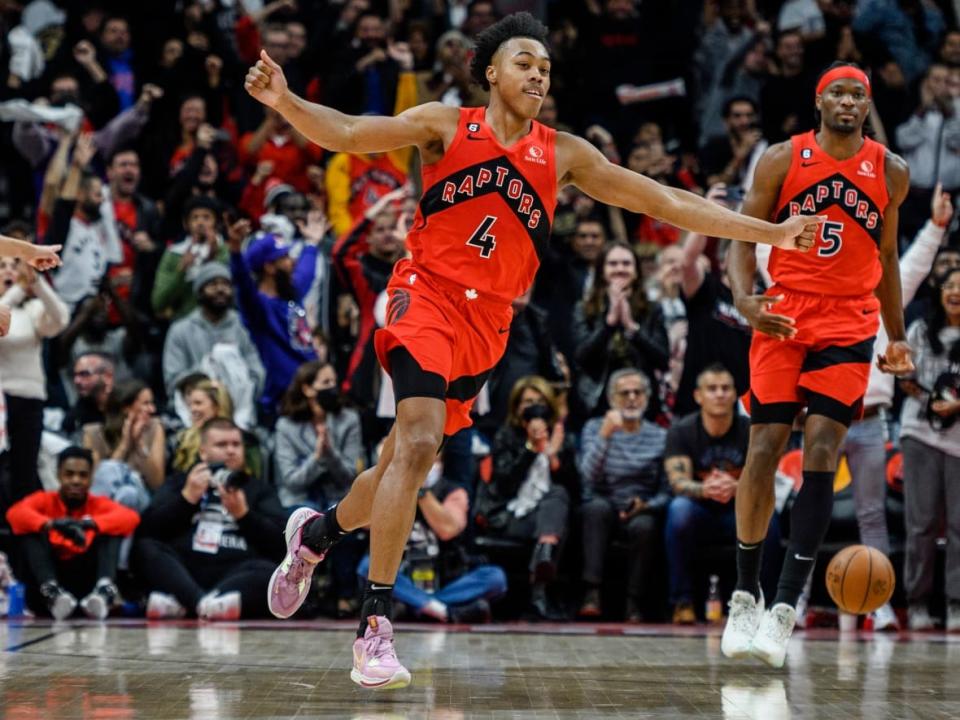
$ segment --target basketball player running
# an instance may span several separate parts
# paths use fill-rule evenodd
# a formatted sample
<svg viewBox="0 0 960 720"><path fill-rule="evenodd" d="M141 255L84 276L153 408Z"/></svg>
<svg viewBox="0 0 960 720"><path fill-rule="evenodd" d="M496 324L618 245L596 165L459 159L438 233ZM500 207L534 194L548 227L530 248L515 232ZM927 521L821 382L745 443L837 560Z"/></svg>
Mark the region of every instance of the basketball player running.
<svg viewBox="0 0 960 720"><path fill-rule="evenodd" d="M898 209L909 187L906 162L862 134L871 96L869 78L856 66L836 63L819 78L815 102L821 117L819 130L796 136L767 150L759 161L753 185L743 205L743 213L759 218L819 215L825 218L815 249L804 255L773 249L768 268L774 284L765 295L753 295L756 260L753 248L736 242L731 250L730 279L736 305L755 330L750 351L751 386L748 399L752 425L747 459L739 481L736 503L738 580L720 647L727 657L755 656L775 667L782 667L796 617L796 606L829 523L833 500L833 482L840 450L850 422L860 416L880 315L890 341L877 359L880 370L900 375L914 369L905 339L897 249ZM759 585L762 546L774 507L774 474L798 413L804 404L808 410L804 424L803 483L791 512L791 535L774 602L765 613Z"/></svg>
<svg viewBox="0 0 960 720"><path fill-rule="evenodd" d="M268 591L271 610L277 617L289 617L299 608L309 590L312 569L343 534L368 525L371 529L371 560L350 678L366 688L404 687L411 676L396 658L390 621L392 587L416 511L418 493L444 438L470 425L469 412L475 397L505 348L512 315L511 301L529 289L538 265L538 256L548 239L558 188L573 183L598 200L706 234L721 234L789 249L806 249L814 243L819 219L792 217L778 225L730 212L693 194L669 188L613 164L585 140L547 128L534 120L550 87L550 59L545 46L547 29L526 12L508 16L479 35L472 69L476 80L491 92L488 107L459 109L429 102L392 117L356 117L307 102L288 91L282 71L265 52L246 77L245 88L255 99L275 109L303 134L327 150L359 153L382 152L414 144L420 151L424 192L406 244L412 256L397 263L388 290L387 326L374 337L378 358L393 380L397 400L396 421L375 467L362 473L342 501L322 515L304 508L294 512L286 527L288 554L273 576Z"/></svg>

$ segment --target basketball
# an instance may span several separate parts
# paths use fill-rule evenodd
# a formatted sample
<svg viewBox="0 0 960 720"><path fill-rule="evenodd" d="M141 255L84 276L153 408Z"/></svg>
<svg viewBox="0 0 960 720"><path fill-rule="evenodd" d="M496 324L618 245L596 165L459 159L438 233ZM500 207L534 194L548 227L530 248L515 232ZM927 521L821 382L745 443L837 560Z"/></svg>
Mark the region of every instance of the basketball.
<svg viewBox="0 0 960 720"><path fill-rule="evenodd" d="M889 559L877 549L863 545L855 545L844 548L831 559L826 572L826 586L831 597L841 611L857 615L870 613L888 602L892 595L895 585L895 574Z"/></svg>

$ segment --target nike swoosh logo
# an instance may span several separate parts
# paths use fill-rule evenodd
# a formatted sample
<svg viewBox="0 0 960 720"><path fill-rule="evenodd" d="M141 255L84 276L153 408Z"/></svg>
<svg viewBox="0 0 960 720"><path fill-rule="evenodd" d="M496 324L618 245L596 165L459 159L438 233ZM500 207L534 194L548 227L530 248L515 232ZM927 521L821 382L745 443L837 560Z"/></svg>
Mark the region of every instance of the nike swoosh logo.
<svg viewBox="0 0 960 720"><path fill-rule="evenodd" d="M475 136L471 134L469 134L466 136L468 140L481 141L486 140L486 138L481 136Z"/></svg>
<svg viewBox="0 0 960 720"><path fill-rule="evenodd" d="M801 167L807 167L815 165L820 164L818 160L813 162L801 162Z"/></svg>
<svg viewBox="0 0 960 720"><path fill-rule="evenodd" d="M799 554L795 553L794 557L798 560L803 561L812 561L815 559L812 557L806 557L802 556Z"/></svg>
<svg viewBox="0 0 960 720"><path fill-rule="evenodd" d="M509 328L498 328L498 334L504 334L509 332Z"/></svg>
<svg viewBox="0 0 960 720"><path fill-rule="evenodd" d="M871 314L877 310L873 309L863 309L861 314L866 315Z"/></svg>
<svg viewBox="0 0 960 720"><path fill-rule="evenodd" d="M381 586L371 583L370 588L372 590L383 590L392 589L392 586Z"/></svg>

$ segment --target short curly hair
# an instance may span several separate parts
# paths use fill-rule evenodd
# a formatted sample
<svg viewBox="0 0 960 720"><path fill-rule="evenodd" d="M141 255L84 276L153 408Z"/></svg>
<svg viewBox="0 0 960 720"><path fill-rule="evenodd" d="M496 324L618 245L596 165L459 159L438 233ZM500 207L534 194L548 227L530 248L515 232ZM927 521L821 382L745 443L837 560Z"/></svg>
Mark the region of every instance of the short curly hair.
<svg viewBox="0 0 960 720"><path fill-rule="evenodd" d="M547 47L548 28L528 12L518 12L505 17L477 35L475 39L475 51L472 61L471 70L474 80L485 90L490 90L490 85L486 78L486 69L491 63L494 55L504 42L516 37L524 37L534 39Z"/></svg>

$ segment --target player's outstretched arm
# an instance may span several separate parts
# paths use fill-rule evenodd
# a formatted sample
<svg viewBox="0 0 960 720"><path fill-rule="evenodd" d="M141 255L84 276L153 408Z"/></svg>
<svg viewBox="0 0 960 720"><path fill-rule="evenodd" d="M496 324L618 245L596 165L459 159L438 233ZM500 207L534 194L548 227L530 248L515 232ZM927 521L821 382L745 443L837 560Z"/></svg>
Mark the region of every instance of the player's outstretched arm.
<svg viewBox="0 0 960 720"><path fill-rule="evenodd" d="M883 274L875 291L881 305L881 315L889 340L887 347L878 357L877 364L882 371L894 374L904 374L912 372L914 368L910 355L910 348L906 341L898 249L898 230L899 208L909 190L909 168L903 159L888 151L885 161L889 201L885 209L879 251Z"/></svg>
<svg viewBox="0 0 960 720"><path fill-rule="evenodd" d="M32 267L39 270L48 270L62 265L58 254L62 247L61 245L53 245L49 246L37 245L6 236L0 234L0 256L5 256L21 258Z"/></svg>
<svg viewBox="0 0 960 720"><path fill-rule="evenodd" d="M411 108L396 116L352 116L328 107L306 101L289 90L281 67L270 58L265 51L261 51L260 59L248 72L245 79L245 88L250 95L263 104L276 110L302 134L317 145L331 151L359 153L384 152L410 146L426 147L451 139L445 134L455 127L458 110L438 103L429 103Z"/></svg>
<svg viewBox="0 0 960 720"><path fill-rule="evenodd" d="M664 186L646 177L611 163L586 140L566 133L559 133L557 137L557 156L562 185L573 184L598 201L655 217L678 227L711 236L725 237L746 242L769 244L787 249L809 249L814 243L820 220L811 216L793 217L777 225L758 218L741 215L693 193Z"/></svg>

